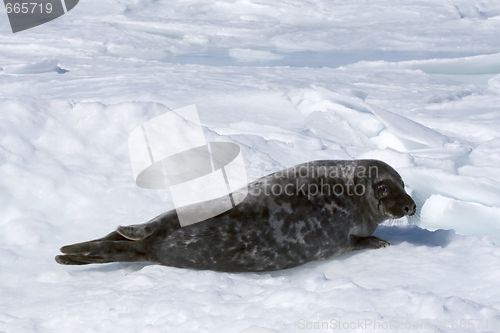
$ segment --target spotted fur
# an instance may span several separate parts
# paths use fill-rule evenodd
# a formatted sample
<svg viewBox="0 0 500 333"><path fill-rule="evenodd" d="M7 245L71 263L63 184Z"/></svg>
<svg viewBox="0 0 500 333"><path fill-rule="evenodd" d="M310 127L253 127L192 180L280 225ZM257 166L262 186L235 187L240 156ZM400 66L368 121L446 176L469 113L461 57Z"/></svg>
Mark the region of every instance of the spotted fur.
<svg viewBox="0 0 500 333"><path fill-rule="evenodd" d="M249 193L245 200L231 210L207 220L181 228L175 211L169 211L144 224L122 227L102 238L96 240L62 247L63 255L56 256L56 261L61 264L76 265L95 263L145 261L176 267L232 272L267 271L296 267L308 262L332 257L347 251L383 247L390 244L372 235L378 225L386 220L414 214L416 208L414 202L404 189L403 181L397 172L384 162L373 160L355 160L351 161L316 161L303 164L266 176L248 185ZM323 186L323 193L311 194L315 186ZM325 184L338 190L328 192ZM362 174L363 168L368 171L371 166L373 172ZM351 191L349 196L348 188L358 190L357 194ZM340 195L341 185L346 190ZM280 187L287 192L278 193ZM365 190L361 196L361 188Z"/></svg>

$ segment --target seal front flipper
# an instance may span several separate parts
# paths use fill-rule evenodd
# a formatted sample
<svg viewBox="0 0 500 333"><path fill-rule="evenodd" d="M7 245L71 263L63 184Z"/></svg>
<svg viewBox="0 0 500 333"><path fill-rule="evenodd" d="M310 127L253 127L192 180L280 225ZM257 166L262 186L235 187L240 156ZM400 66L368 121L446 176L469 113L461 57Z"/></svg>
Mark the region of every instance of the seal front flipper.
<svg viewBox="0 0 500 333"><path fill-rule="evenodd" d="M351 235L351 250L373 249L377 249L383 247L389 246L391 244L390 243L386 241L374 236L362 237Z"/></svg>

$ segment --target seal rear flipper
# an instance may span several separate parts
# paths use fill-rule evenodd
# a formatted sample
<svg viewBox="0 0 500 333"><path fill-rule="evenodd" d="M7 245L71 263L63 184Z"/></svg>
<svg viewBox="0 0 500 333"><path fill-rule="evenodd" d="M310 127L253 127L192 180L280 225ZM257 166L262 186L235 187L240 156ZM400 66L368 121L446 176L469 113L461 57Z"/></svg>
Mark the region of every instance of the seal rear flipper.
<svg viewBox="0 0 500 333"><path fill-rule="evenodd" d="M169 211L157 216L146 223L126 226L120 226L116 229L116 233L129 240L136 241L144 239L150 236L155 233L161 232L171 233L181 228L180 227L179 221L175 211Z"/></svg>
<svg viewBox="0 0 500 333"><path fill-rule="evenodd" d="M146 224L126 226L119 226L116 231L120 235L129 240L135 241L144 239L152 234L156 230L155 225L151 223Z"/></svg>
<svg viewBox="0 0 500 333"><path fill-rule="evenodd" d="M105 263L102 258L97 257L92 257L81 255L58 255L55 257L55 261L60 264L65 265L84 265L94 263Z"/></svg>
<svg viewBox="0 0 500 333"><path fill-rule="evenodd" d="M57 255L55 259L59 264L70 265L80 265L96 263L123 262L149 261L145 245L139 241L136 242L128 240L123 241L93 241L75 244L62 247L60 251L66 255Z"/></svg>
<svg viewBox="0 0 500 333"><path fill-rule="evenodd" d="M91 242L110 241L122 241L127 240L129 239L123 236L119 233L116 231L114 231L101 238L89 241L87 242Z"/></svg>

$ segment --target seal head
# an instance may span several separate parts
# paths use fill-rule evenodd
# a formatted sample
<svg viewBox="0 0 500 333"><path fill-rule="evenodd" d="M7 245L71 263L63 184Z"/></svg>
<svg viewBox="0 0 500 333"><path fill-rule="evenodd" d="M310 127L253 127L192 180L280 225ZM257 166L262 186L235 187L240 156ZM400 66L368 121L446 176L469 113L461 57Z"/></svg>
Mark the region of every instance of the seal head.
<svg viewBox="0 0 500 333"><path fill-rule="evenodd" d="M375 206L379 216L384 220L391 219L398 219L404 216L413 216L416 211L416 205L411 197L404 191L404 182L400 176L392 167L381 161L377 161L377 163L373 160L369 160L360 162L360 164L368 168L374 165L377 165L378 176L368 178L372 185L366 188L370 191L367 196L373 208Z"/></svg>

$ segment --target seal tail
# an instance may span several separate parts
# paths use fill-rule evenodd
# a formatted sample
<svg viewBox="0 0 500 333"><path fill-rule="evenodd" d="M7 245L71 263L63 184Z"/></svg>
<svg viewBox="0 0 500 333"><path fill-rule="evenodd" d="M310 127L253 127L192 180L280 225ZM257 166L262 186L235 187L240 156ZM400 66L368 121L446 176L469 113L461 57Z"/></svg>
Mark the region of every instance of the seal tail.
<svg viewBox="0 0 500 333"><path fill-rule="evenodd" d="M121 262L149 261L143 240L132 240L127 238L115 231L102 238L91 241L64 246L59 250L65 255L58 255L54 258L59 264L68 265L81 265L98 263Z"/></svg>

